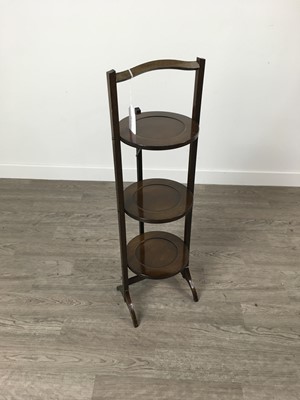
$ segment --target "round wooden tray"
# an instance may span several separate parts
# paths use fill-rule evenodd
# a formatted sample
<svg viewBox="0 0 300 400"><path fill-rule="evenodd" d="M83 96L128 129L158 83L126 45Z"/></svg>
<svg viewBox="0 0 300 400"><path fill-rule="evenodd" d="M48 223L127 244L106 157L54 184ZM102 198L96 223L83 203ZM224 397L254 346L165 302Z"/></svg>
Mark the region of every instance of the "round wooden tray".
<svg viewBox="0 0 300 400"><path fill-rule="evenodd" d="M139 235L130 241L127 248L128 252L128 267L136 274L146 276L153 279L161 279L170 277L175 275L184 269L188 264L188 249L182 240L178 237L170 233L158 231L149 232Z"/></svg>
<svg viewBox="0 0 300 400"><path fill-rule="evenodd" d="M193 201L193 195L185 186L175 181L164 179L148 179L131 184L124 192L125 211L129 216L142 222L157 223L171 222L184 216L191 209Z"/></svg>
<svg viewBox="0 0 300 400"><path fill-rule="evenodd" d="M120 136L122 141L127 144L134 147L151 150L163 150L177 148L190 143L198 137L199 126L189 117L179 114L167 112L146 112L137 115L136 128L136 134L132 133L129 128L129 117L125 118L120 121Z"/></svg>

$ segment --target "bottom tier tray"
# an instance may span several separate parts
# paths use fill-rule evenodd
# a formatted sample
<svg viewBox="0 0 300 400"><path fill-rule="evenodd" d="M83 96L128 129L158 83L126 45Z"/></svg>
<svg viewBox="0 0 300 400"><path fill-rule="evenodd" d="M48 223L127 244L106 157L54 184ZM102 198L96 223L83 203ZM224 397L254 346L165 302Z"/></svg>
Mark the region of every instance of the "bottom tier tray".
<svg viewBox="0 0 300 400"><path fill-rule="evenodd" d="M127 247L128 253L128 267L136 274L146 276L153 279L161 279L170 277L175 275L184 269L188 264L188 249L182 240L178 237L170 233L159 231L152 231L137 236L129 242Z"/></svg>

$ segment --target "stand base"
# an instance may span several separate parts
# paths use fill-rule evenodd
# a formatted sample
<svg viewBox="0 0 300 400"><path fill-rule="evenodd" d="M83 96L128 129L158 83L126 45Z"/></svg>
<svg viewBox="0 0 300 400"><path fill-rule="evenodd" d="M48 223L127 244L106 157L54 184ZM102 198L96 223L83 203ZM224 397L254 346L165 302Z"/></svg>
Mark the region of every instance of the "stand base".
<svg viewBox="0 0 300 400"><path fill-rule="evenodd" d="M190 271L188 267L186 267L181 273L183 278L186 280L192 292L193 298L194 301L197 302L199 301L198 295L195 287L191 277Z"/></svg>
<svg viewBox="0 0 300 400"><path fill-rule="evenodd" d="M125 291L123 287L123 285L119 285L118 287L117 285L117 290L121 292L123 296L123 298L127 306L130 313L132 319L133 325L136 329L139 325L134 307L128 289ZM190 271L188 267L186 267L181 273L182 277L186 280L192 292L194 302L199 302L199 298L195 287L191 277ZM147 277L143 276L136 275L128 279L128 285L144 280Z"/></svg>
<svg viewBox="0 0 300 400"><path fill-rule="evenodd" d="M132 319L133 325L135 328L139 326L139 324L136 315L133 303L132 303L130 295L128 290L126 291L125 292L122 285L120 286L118 286L117 289L118 290L122 293L124 300L127 306L130 313Z"/></svg>

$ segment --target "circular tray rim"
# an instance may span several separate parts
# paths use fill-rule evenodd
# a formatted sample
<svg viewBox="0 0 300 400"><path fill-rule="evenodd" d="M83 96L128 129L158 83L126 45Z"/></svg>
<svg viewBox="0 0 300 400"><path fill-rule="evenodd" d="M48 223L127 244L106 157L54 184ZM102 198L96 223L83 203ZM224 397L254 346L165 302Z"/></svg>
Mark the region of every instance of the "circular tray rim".
<svg viewBox="0 0 300 400"><path fill-rule="evenodd" d="M175 113L169 112L157 111L151 112L144 112L137 115L137 121L140 119L151 119L151 117L163 117L178 120L184 124L185 128L182 134L177 136L175 140L171 140L166 138L165 142L157 143L155 138L151 139L151 138L144 137L137 134L133 134L129 129L129 117L123 118L120 122L120 140L124 143L130 146L147 150L163 150L179 148L191 143L198 138L199 129L199 125L194 121L190 118L182 114ZM191 132L188 134L187 132Z"/></svg>
<svg viewBox="0 0 300 400"><path fill-rule="evenodd" d="M124 194L124 207L126 214L132 218L141 222L154 223L165 223L175 221L181 218L187 214L191 210L193 203L193 194L189 191L187 187L180 183L172 180L159 178L150 178L152 179L147 179L133 183L125 189ZM179 192L180 197L179 205L173 206L173 214L166 217L162 216L166 213L166 210L160 211L145 211L141 217L140 214L138 203L130 202L131 197L136 193L139 187L143 185L145 187L156 184L162 186L167 186L171 187ZM184 196L186 200L184 203Z"/></svg>
<svg viewBox="0 0 300 400"><path fill-rule="evenodd" d="M188 249L182 239L175 235L168 232L162 231L151 231L137 236L132 239L127 246L128 260L128 266L131 271L140 276L144 276L151 279L165 279L176 275L184 269L188 264ZM151 271L145 271L141 266L140 260L136 256L136 249L144 241L155 238L169 241L176 246L178 253L175 260L174 260L164 267L158 268L153 269L153 273L148 273Z"/></svg>

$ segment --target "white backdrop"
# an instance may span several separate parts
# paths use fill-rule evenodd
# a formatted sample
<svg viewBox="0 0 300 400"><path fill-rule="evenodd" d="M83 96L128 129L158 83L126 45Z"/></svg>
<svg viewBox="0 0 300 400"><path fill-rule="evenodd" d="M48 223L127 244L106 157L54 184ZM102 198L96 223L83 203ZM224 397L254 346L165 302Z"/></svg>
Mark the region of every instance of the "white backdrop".
<svg viewBox="0 0 300 400"><path fill-rule="evenodd" d="M153 59L166 58L193 60L197 56L207 58L196 181L208 183L285 185L300 185L300 53L299 49L300 27L300 0L163 0L109 0L0 0L0 177L107 180L113 180L113 167L105 72L112 68L119 71ZM132 83L134 102L145 111L153 109L190 113L193 72L157 71L137 78ZM151 152L145 155L146 176L163 176L185 180L186 149L161 153ZM133 179L135 162L132 149L125 149L124 157L125 179ZM123 116L129 99L129 86L125 82L120 89Z"/></svg>

